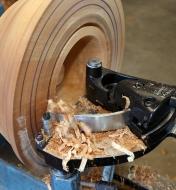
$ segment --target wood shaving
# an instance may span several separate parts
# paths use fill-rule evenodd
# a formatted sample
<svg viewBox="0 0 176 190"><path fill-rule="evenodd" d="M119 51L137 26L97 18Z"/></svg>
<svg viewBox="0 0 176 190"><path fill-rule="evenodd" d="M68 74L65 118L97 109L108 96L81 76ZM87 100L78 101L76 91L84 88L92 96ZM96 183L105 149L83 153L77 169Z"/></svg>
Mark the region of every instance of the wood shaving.
<svg viewBox="0 0 176 190"><path fill-rule="evenodd" d="M91 128L90 130L90 126L89 128L85 123L81 122L78 123L80 130L84 132L86 136L90 136L92 133Z"/></svg>
<svg viewBox="0 0 176 190"><path fill-rule="evenodd" d="M130 151L118 144L114 142L112 142L112 147L113 147L118 150L124 153L130 157L126 158L128 159L128 162L133 162L135 157L133 152Z"/></svg>
<svg viewBox="0 0 176 190"><path fill-rule="evenodd" d="M73 148L69 150L66 156L63 160L62 165L64 170L68 172L69 170L68 166L67 165L67 164L71 159Z"/></svg>
<svg viewBox="0 0 176 190"><path fill-rule="evenodd" d="M52 137L49 141L47 145L44 150L54 156L59 158L63 160L62 164L65 171L68 171L69 169L67 166L68 161L74 159L83 159L79 169L82 171L86 164L87 160L91 160L95 158L112 157L126 154L129 155L129 161L133 161L133 152L143 150L146 148L143 142L139 139L131 132L127 126L123 128L113 131L92 133L88 126L87 127L84 123L76 122L73 116L75 113L79 114L83 112L86 113L98 113L98 112L102 113L103 111L100 106L96 106L84 98L83 99L79 99L78 103L73 106L68 104L61 100L57 102L57 107L56 108L58 113L64 113L64 119L59 122L57 121L53 123L54 132Z"/></svg>
<svg viewBox="0 0 176 190"><path fill-rule="evenodd" d="M125 105L124 109L128 109L130 106L130 101L129 97L125 96L122 96L122 98L124 98L126 102Z"/></svg>
<svg viewBox="0 0 176 190"><path fill-rule="evenodd" d="M79 168L78 171L83 172L86 166L87 162L87 158L83 158L82 160Z"/></svg>
<svg viewBox="0 0 176 190"><path fill-rule="evenodd" d="M51 176L52 175L49 174L45 175L42 179L42 181L47 185L48 189L48 190L52 190L51 186L50 182L51 184Z"/></svg>
<svg viewBox="0 0 176 190"><path fill-rule="evenodd" d="M57 103L56 103L51 99L49 99L48 102L47 111L51 113L53 113L57 112Z"/></svg>

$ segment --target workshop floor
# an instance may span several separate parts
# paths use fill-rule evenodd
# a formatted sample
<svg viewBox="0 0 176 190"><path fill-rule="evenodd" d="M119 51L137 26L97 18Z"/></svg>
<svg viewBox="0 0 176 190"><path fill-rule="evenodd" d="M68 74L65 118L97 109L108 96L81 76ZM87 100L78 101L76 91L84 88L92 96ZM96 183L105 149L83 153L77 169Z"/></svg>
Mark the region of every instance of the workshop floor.
<svg viewBox="0 0 176 190"><path fill-rule="evenodd" d="M124 59L124 63L121 71L128 74L162 82L175 85L176 81L176 0L159 0L155 1L151 0L122 0L124 8L126 21L126 46ZM176 145L175 147L176 139L167 139L154 151L143 158L136 161L135 160L135 164L146 165L152 166L154 169L158 170L161 175L168 175L172 179L176 180L176 167L175 163L176 157Z"/></svg>

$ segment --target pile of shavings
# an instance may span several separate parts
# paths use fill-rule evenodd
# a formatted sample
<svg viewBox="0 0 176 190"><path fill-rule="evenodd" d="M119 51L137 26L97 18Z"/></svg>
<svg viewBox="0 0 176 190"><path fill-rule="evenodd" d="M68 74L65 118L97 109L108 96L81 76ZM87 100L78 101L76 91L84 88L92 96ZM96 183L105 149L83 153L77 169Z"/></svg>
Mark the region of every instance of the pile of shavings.
<svg viewBox="0 0 176 190"><path fill-rule="evenodd" d="M75 121L74 116L75 114L94 113L103 113L107 112L100 107L101 106L96 106L89 101L85 98L81 97L75 105L71 105L61 100L56 101L52 100L48 100L48 106L47 111L54 115L60 114L64 117L59 121L53 120L52 124L53 126L53 134L44 150L45 151L50 154L61 159L62 159L62 165L64 170L68 172L69 170L67 164L70 160L75 159L82 159L79 169L80 172L84 171L85 165L86 167L87 160L93 160L94 158L113 157L123 155L128 155L128 161L131 162L134 160L134 152L143 150L147 149L143 142L139 139L131 132L127 126L121 128L114 131L100 132L92 133L90 128L84 123Z"/></svg>

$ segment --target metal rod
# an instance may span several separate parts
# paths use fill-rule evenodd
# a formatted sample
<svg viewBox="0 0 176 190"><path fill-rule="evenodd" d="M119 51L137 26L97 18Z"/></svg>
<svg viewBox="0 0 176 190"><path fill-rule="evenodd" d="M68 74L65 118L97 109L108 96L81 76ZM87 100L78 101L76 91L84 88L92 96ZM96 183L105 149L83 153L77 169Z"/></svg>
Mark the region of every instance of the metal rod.
<svg viewBox="0 0 176 190"><path fill-rule="evenodd" d="M78 172L71 173L67 173L63 171L56 170L52 170L51 180L51 184L52 190L80 190L80 173Z"/></svg>
<svg viewBox="0 0 176 190"><path fill-rule="evenodd" d="M111 165L113 166L106 166L103 168L102 177L102 181L110 182L114 181L113 180L115 169L115 165Z"/></svg>

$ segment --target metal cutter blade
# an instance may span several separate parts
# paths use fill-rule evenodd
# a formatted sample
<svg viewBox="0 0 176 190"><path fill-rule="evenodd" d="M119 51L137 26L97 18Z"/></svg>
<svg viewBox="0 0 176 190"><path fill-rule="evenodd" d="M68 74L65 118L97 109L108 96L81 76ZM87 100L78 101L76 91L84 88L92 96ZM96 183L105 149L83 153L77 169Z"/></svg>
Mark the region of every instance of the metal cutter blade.
<svg viewBox="0 0 176 190"><path fill-rule="evenodd" d="M115 130L121 128L122 128L128 124L129 119L130 109L126 110L112 113L100 114L91 114L75 115L74 117L76 121L83 122L88 126L91 128L92 132L97 132L106 131Z"/></svg>

